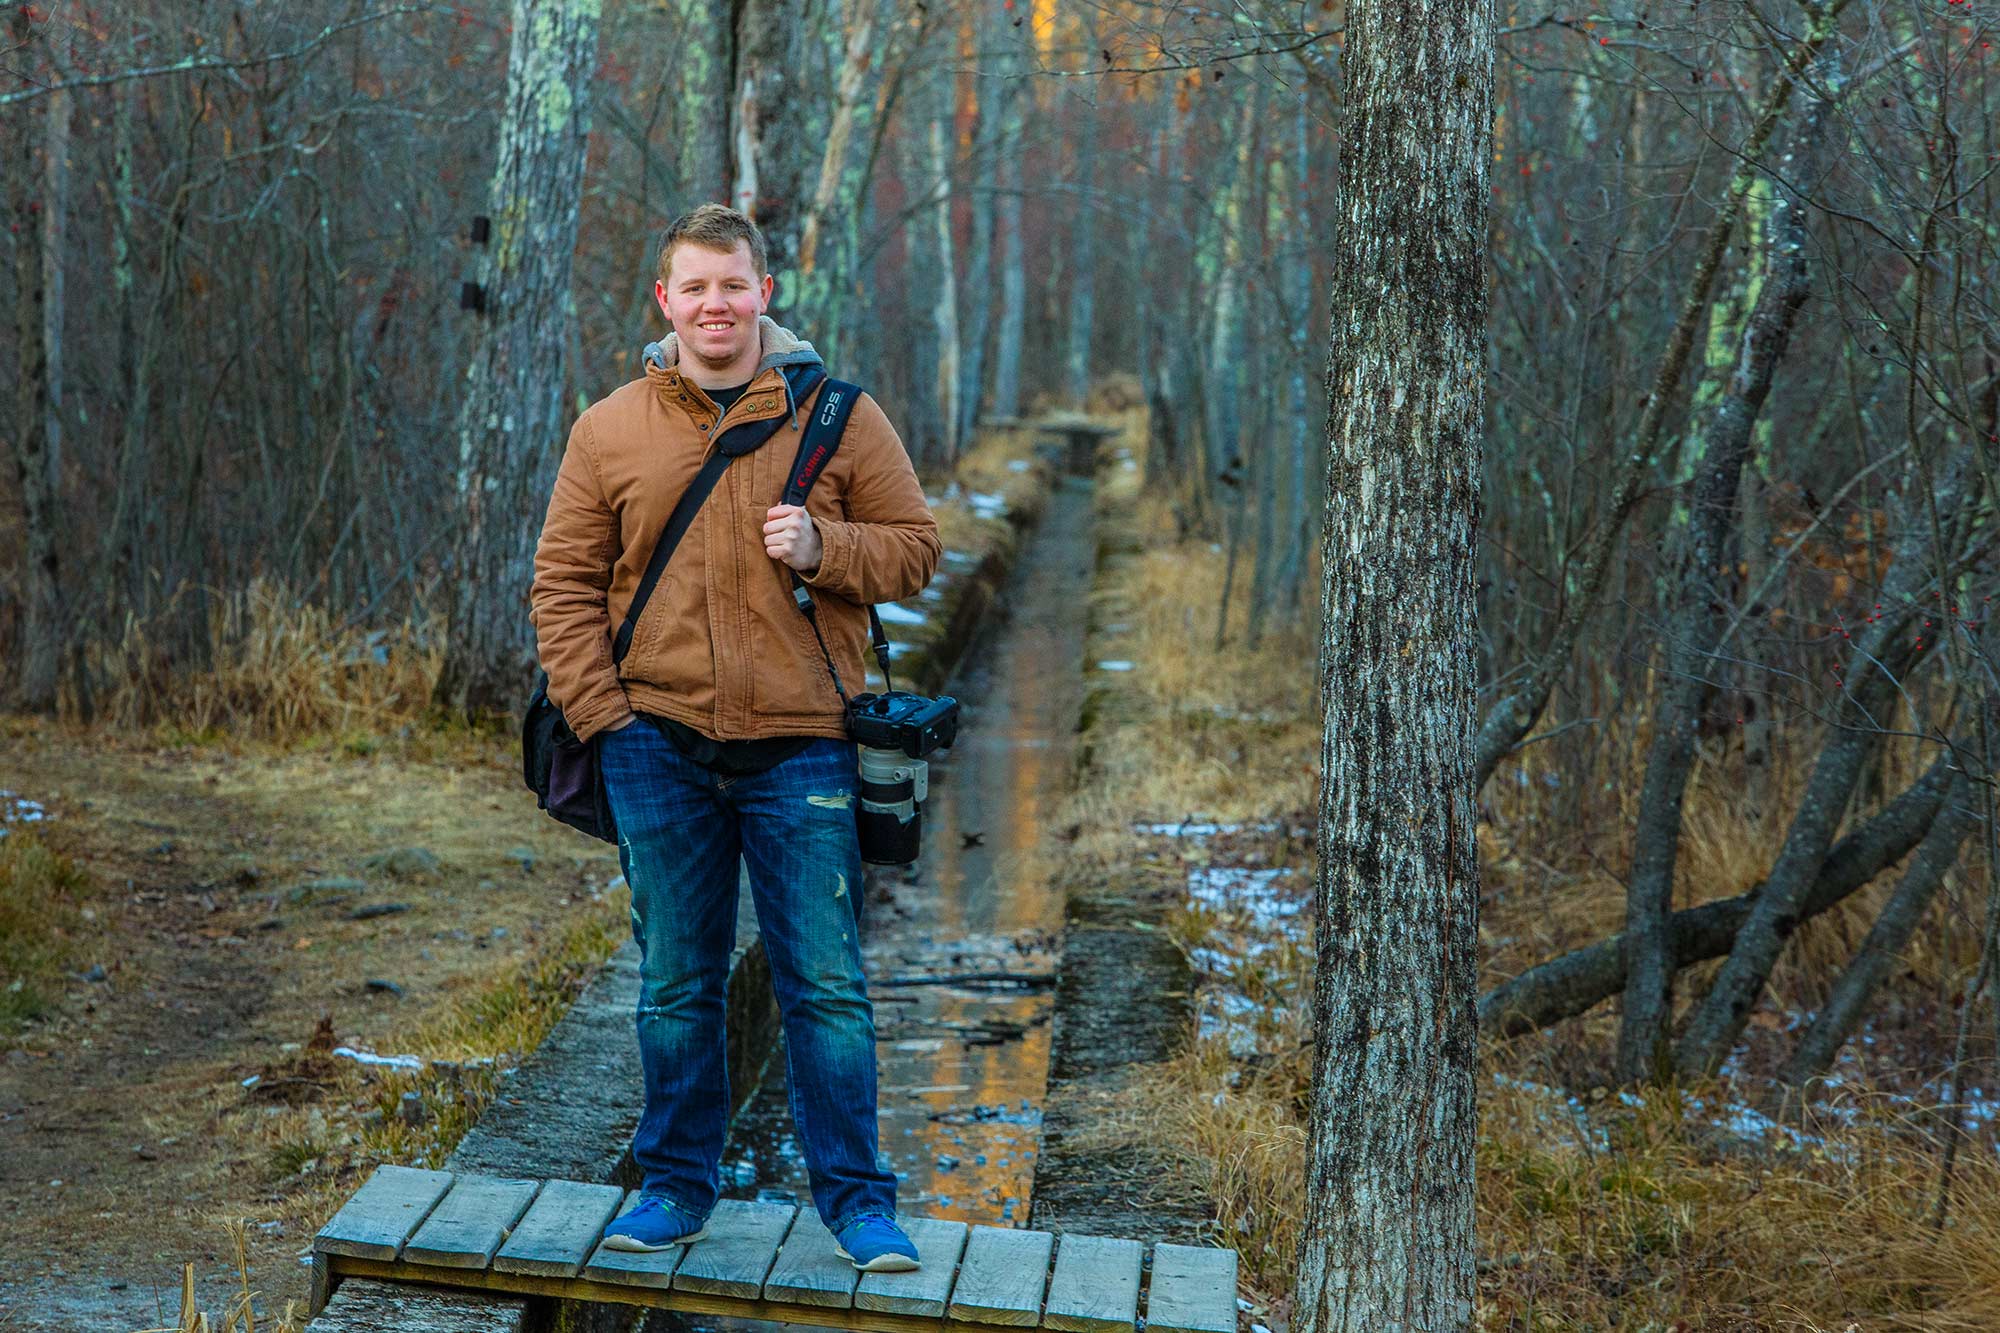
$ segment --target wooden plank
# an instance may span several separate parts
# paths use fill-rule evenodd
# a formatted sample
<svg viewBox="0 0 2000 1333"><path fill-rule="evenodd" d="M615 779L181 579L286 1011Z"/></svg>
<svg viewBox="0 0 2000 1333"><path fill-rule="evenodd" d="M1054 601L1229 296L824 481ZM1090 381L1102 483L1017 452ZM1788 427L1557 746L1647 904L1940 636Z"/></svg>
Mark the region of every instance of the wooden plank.
<svg viewBox="0 0 2000 1333"><path fill-rule="evenodd" d="M583 1276L603 1283L664 1289L670 1287L675 1269L685 1256L689 1247L678 1244L655 1252L638 1252L609 1249L600 1242L592 1252L583 1269ZM620 1216L636 1207L643 1191L633 1190L616 1214Z"/></svg>
<svg viewBox="0 0 2000 1333"><path fill-rule="evenodd" d="M525 1303L482 1294L435 1290L363 1280L345 1281L311 1325L313 1333L520 1333L526 1326Z"/></svg>
<svg viewBox="0 0 2000 1333"><path fill-rule="evenodd" d="M460 1174L449 1191L405 1244L403 1256L406 1261L456 1268L484 1268L535 1197L541 1181Z"/></svg>
<svg viewBox="0 0 2000 1333"><path fill-rule="evenodd" d="M851 1262L837 1252L835 1239L814 1211L801 1208L764 1282L763 1295L767 1299L838 1308L851 1308L859 1274Z"/></svg>
<svg viewBox="0 0 2000 1333"><path fill-rule="evenodd" d="M851 1308L834 1316L827 1308L760 1299L749 1300L706 1293L606 1283L583 1277L569 1279L503 1273L490 1270L456 1270L449 1275L452 1286L481 1292L560 1299L564 1301L632 1306L798 1325L824 1326L833 1320L852 1333L942 1333L951 1333L954 1325L941 1325L938 1319ZM440 1270L423 1266L335 1256L333 1266L337 1277L349 1282L357 1278L379 1278L399 1282L436 1281Z"/></svg>
<svg viewBox="0 0 2000 1333"><path fill-rule="evenodd" d="M755 1300L761 1296L763 1284L798 1209L791 1205L737 1200L721 1200L709 1216L706 1238L687 1248L687 1257L674 1274L673 1288Z"/></svg>
<svg viewBox="0 0 2000 1333"><path fill-rule="evenodd" d="M1038 1323L1054 1239L1052 1233L979 1226L971 1228L958 1278L950 1298L949 1313L952 1318L987 1324L1030 1327Z"/></svg>
<svg viewBox="0 0 2000 1333"><path fill-rule="evenodd" d="M1042 1326L1074 1333L1128 1333L1135 1326L1143 1262L1143 1247L1138 1241L1067 1233L1059 1240L1053 1276L1049 1285Z"/></svg>
<svg viewBox="0 0 2000 1333"><path fill-rule="evenodd" d="M617 1187L562 1180L549 1180L493 1259L491 1267L506 1272L573 1278L599 1244L603 1228L619 1209L625 1193Z"/></svg>
<svg viewBox="0 0 2000 1333"><path fill-rule="evenodd" d="M1147 1306L1148 1333L1235 1333L1237 1326L1237 1254L1232 1250L1161 1243L1155 1246Z"/></svg>
<svg viewBox="0 0 2000 1333"><path fill-rule="evenodd" d="M930 1218L898 1219L919 1249L921 1267L916 1271L862 1274L853 1303L856 1308L937 1319L943 1319L959 1259L965 1248L969 1228L965 1222Z"/></svg>
<svg viewBox="0 0 2000 1333"><path fill-rule="evenodd" d="M406 1239L416 1230L449 1189L453 1180L452 1173L393 1165L381 1165L314 1238L314 1249L328 1253L383 1260L396 1260Z"/></svg>

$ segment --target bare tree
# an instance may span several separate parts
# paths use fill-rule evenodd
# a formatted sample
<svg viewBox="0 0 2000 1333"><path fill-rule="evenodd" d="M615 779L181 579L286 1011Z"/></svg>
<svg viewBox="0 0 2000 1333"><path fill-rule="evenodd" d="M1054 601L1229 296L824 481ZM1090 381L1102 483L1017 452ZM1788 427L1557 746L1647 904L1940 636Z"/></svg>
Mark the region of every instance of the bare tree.
<svg viewBox="0 0 2000 1333"><path fill-rule="evenodd" d="M461 712L513 709L521 700L534 660L534 639L522 606L531 575L536 505L546 498L562 433L573 320L570 277L589 124L589 87L595 63L599 6L595 1L515 0L506 105L492 190L492 239L485 274L485 317L473 342L467 387L458 423L460 535L452 592L450 647L435 691L439 704Z"/></svg>
<svg viewBox="0 0 2000 1333"><path fill-rule="evenodd" d="M1494 54L1491 8L1475 0L1350 9L1329 360L1328 471L1320 668L1324 724L1316 899L1315 1053L1300 1264L1293 1319L1301 1331L1469 1328L1472 1315L1478 879L1473 776L1474 574L1485 375L1485 269Z"/></svg>
<svg viewBox="0 0 2000 1333"><path fill-rule="evenodd" d="M59 542L62 305L61 266L64 234L70 94L58 89L38 107L31 104L8 110L9 117L24 122L10 165L8 205L14 239L17 354L13 470L21 501L25 542L22 576L24 610L19 668L11 687L21 707L42 712L54 708L65 639ZM20 56L32 57L42 45L33 31L29 6L18 6L10 21L10 33ZM31 126L40 118L40 136Z"/></svg>

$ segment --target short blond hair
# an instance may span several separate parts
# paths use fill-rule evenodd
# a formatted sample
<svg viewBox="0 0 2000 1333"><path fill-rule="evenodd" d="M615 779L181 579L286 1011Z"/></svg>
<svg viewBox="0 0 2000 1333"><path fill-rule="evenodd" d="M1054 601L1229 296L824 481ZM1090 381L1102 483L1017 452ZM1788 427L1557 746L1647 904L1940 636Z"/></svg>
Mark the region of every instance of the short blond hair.
<svg viewBox="0 0 2000 1333"><path fill-rule="evenodd" d="M754 271L760 278L767 273L767 247L762 233L750 218L737 210L721 204L707 203L679 216L667 228L661 240L657 258L657 275L662 284L668 280L673 252L681 243L693 243L724 254L732 253L739 242L747 244Z"/></svg>

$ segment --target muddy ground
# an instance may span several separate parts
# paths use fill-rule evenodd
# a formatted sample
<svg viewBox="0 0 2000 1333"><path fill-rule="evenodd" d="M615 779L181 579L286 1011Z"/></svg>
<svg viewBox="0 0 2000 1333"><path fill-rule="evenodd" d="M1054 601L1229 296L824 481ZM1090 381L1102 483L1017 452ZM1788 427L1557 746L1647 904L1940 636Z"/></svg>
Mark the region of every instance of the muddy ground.
<svg viewBox="0 0 2000 1333"><path fill-rule="evenodd" d="M363 1051L461 1057L443 1022L498 979L512 976L590 915L623 912L603 889L617 871L614 851L548 821L521 786L512 747L496 740L423 741L358 755L330 744L292 754L220 745L172 748L82 732L48 736L40 723L0 718L0 787L45 804L51 817L33 832L85 870L93 899L51 1012L0 1041L0 1330L139 1328L173 1320L184 1262L195 1263L201 1307L216 1314L237 1282L227 1220L246 1219L251 1282L270 1311L307 1292L300 1255L357 1170L355 1128L373 1100L361 1073L344 1059L334 1087L300 1089L308 1105L291 1108L241 1084L296 1059L324 1016L338 1043Z"/></svg>

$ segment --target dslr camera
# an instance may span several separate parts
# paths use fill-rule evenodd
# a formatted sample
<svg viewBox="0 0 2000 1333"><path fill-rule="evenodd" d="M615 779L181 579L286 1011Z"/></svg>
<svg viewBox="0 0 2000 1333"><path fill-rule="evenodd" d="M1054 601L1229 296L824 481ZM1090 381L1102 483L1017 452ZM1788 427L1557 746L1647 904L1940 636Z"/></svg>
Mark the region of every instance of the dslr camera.
<svg viewBox="0 0 2000 1333"><path fill-rule="evenodd" d="M960 706L952 696L930 697L894 689L884 694L860 693L847 702L846 724L849 737L857 743L860 785L856 814L862 860L877 865L907 865L915 861L920 851L922 803L928 796L928 753L953 744Z"/></svg>

